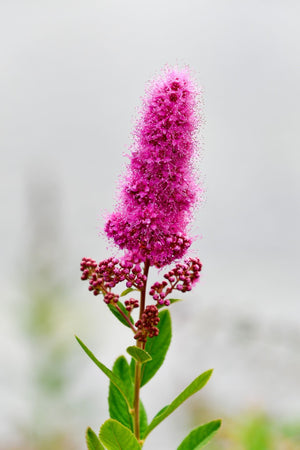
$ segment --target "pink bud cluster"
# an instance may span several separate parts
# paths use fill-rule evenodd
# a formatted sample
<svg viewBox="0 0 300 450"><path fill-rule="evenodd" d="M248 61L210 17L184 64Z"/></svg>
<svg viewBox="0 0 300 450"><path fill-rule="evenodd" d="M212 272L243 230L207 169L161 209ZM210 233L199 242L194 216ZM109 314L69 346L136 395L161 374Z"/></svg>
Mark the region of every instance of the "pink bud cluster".
<svg viewBox="0 0 300 450"><path fill-rule="evenodd" d="M145 309L140 320L137 321L135 325L138 330L134 337L137 341L146 342L148 337L151 338L159 334L159 330L156 325L159 323L160 319L158 316L158 308L154 305L148 305Z"/></svg>
<svg viewBox="0 0 300 450"><path fill-rule="evenodd" d="M186 233L192 210L201 190L198 184L193 165L193 159L197 153L197 143L195 136L199 122L197 112L197 89L187 69L181 70L169 68L161 76L152 83L145 97L140 118L133 133L134 141L127 175L122 185L118 204L115 212L109 217L105 227L105 232L119 247L135 254L141 262L148 260L151 266L162 267L183 256L191 244L191 240Z"/></svg>
<svg viewBox="0 0 300 450"><path fill-rule="evenodd" d="M138 308L139 306L139 301L135 299L131 298L128 300L127 300L124 302L126 310L130 313L131 313L134 308Z"/></svg>
<svg viewBox="0 0 300 450"><path fill-rule="evenodd" d="M183 292L190 291L193 285L199 280L200 276L200 272L202 268L202 265L199 258L189 258L182 263L178 263L171 271L164 275L164 278L168 281L157 282L152 286L149 293L158 304L168 306L171 302L166 298L173 290L177 290Z"/></svg>
<svg viewBox="0 0 300 450"><path fill-rule="evenodd" d="M115 287L119 283L125 281L128 288L133 287L139 290L143 289L146 279L145 275L142 272L140 265L128 260L122 261L116 258L109 258L97 264L92 258L82 258L81 267L82 274L81 279L85 280L89 279L89 290L93 291L94 295L99 295L101 292L104 296L105 303L118 302L119 296L116 294L111 293L111 289Z"/></svg>
<svg viewBox="0 0 300 450"><path fill-rule="evenodd" d="M101 290L104 294L104 302L107 304L111 304L116 303L114 304L118 303L119 299L119 295L117 294L111 293L113 292L108 292L104 293L102 289ZM98 295L99 294L95 294L95 289L94 291L94 295Z"/></svg>

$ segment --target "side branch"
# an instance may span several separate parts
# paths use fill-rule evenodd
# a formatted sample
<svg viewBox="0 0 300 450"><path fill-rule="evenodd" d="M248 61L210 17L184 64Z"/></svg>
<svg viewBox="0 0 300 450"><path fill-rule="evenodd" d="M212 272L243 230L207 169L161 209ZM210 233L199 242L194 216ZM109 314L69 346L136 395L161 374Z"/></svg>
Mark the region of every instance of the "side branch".
<svg viewBox="0 0 300 450"><path fill-rule="evenodd" d="M137 331L133 324L132 323L127 315L120 309L118 305L115 305L115 306L118 311L123 317L126 321L134 333L138 332Z"/></svg>

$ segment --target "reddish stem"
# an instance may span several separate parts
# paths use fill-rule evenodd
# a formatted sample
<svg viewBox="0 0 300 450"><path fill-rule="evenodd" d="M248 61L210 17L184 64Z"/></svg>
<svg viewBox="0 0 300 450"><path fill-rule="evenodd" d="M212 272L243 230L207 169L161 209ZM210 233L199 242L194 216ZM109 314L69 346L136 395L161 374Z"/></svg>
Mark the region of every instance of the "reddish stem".
<svg viewBox="0 0 300 450"><path fill-rule="evenodd" d="M150 264L149 260L146 260L144 264L144 274L146 278L145 283L143 289L141 289L140 304L140 311L139 318L141 319L143 313L145 308L146 292L146 288L148 276L149 268L150 268Z"/></svg>
<svg viewBox="0 0 300 450"><path fill-rule="evenodd" d="M115 305L116 308L123 317L127 322L134 333L138 332L137 331L136 328L135 328L130 320L130 318L120 309L118 305Z"/></svg>
<svg viewBox="0 0 300 450"><path fill-rule="evenodd" d="M136 360L135 365L135 370L134 393L134 432L138 442L140 438L140 412L139 408L140 398L141 370L142 364ZM146 260L144 264L144 274L146 278L144 285L142 290L141 288L140 305L140 312L139 316L141 320L141 318L145 308L146 294L146 289L148 277L148 274L150 266L150 261ZM145 349L145 342L138 341L136 345L139 348Z"/></svg>

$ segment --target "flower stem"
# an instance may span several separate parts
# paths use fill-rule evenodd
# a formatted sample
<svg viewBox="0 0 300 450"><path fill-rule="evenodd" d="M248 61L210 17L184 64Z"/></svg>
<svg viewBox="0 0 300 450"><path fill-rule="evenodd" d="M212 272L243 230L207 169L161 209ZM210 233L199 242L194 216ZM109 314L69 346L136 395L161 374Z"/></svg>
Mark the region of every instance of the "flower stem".
<svg viewBox="0 0 300 450"><path fill-rule="evenodd" d="M146 277L145 283L143 289L141 290L140 305L140 313L139 318L141 319L143 313L145 308L146 290L148 275L150 264L149 260L146 260L144 266L144 274Z"/></svg>
<svg viewBox="0 0 300 450"><path fill-rule="evenodd" d="M134 333L136 333L137 330L135 328L131 322L129 316L128 316L120 309L118 305L115 305L115 306L118 311L123 317L126 321Z"/></svg>
<svg viewBox="0 0 300 450"><path fill-rule="evenodd" d="M140 408L139 410L140 402L140 393L141 375L141 371L142 363L136 360L135 364L135 368L134 391L134 433L137 439L140 440ZM139 316L141 320L141 318L145 308L146 292L146 288L150 264L149 260L146 260L144 266L144 274L146 278L143 289L141 290L140 303L140 312ZM136 347L144 349L145 347L145 342L137 341Z"/></svg>

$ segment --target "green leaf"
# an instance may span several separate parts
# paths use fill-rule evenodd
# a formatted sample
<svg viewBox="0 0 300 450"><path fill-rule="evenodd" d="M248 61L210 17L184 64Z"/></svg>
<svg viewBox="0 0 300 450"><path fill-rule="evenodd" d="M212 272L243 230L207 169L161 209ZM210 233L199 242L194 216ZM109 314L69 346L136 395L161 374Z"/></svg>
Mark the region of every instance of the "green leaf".
<svg viewBox="0 0 300 450"><path fill-rule="evenodd" d="M129 408L130 408L134 405L130 399L130 393L127 388L126 384L115 374L97 359L94 355L77 336L75 336L77 341L85 352L90 358L111 381L121 393Z"/></svg>
<svg viewBox="0 0 300 450"><path fill-rule="evenodd" d="M126 402L120 392L115 386L112 382L110 382L109 389L108 404L109 402L109 412L110 418L115 419L131 430L133 431L133 419L131 415ZM112 372L121 379L126 385L126 390L130 399L130 402L133 401L134 386L130 374L130 368L125 356L121 356L115 361Z"/></svg>
<svg viewBox="0 0 300 450"><path fill-rule="evenodd" d="M115 304L108 304L107 306L114 315L121 323L130 328L130 326L129 324L119 311L116 309ZM125 307L121 302L118 302L116 305L120 308L125 315L128 316L128 312ZM129 321L130 320L133 325L134 323L132 317L129 317Z"/></svg>
<svg viewBox="0 0 300 450"><path fill-rule="evenodd" d="M150 355L144 350L135 346L131 346L126 349L126 350L130 356L131 356L137 361L141 362L142 364L152 359Z"/></svg>
<svg viewBox="0 0 300 450"><path fill-rule="evenodd" d="M162 365L169 347L171 340L172 333L171 326L171 319L170 314L168 310L164 310L159 313L160 321L158 324L159 333L158 336L148 339L146 343L145 350L152 358L152 360L143 365L141 371L141 386L143 386L152 378Z"/></svg>
<svg viewBox="0 0 300 450"><path fill-rule="evenodd" d="M190 432L190 434L182 441L177 450L197 450L205 446L214 435L221 426L221 420L216 420L203 425L198 427Z"/></svg>
<svg viewBox="0 0 300 450"><path fill-rule="evenodd" d="M160 423L167 417L185 401L189 397L197 392L202 389L209 379L212 373L212 369L205 372L200 375L180 394L176 397L172 403L160 411L153 419L148 428L146 432L145 437Z"/></svg>
<svg viewBox="0 0 300 450"><path fill-rule="evenodd" d="M89 427L86 431L86 441L88 449L89 450L105 450L101 443L100 442L95 432Z"/></svg>
<svg viewBox="0 0 300 450"><path fill-rule="evenodd" d="M167 405L163 407L154 417L155 418L161 415L169 406L170 405Z"/></svg>
<svg viewBox="0 0 300 450"><path fill-rule="evenodd" d="M148 423L146 411L142 402L140 400L140 435L141 439L143 439L148 426Z"/></svg>
<svg viewBox="0 0 300 450"><path fill-rule="evenodd" d="M115 419L121 423L132 431L133 431L133 417L130 413L128 406L119 391L110 381L108 403L109 401L109 410L110 418ZM121 355L115 362L113 368L113 373L123 380L126 385L127 390L130 400L133 399L134 393L134 384L130 375L130 367L125 357ZM142 438L148 425L146 412L143 404L140 400L140 433Z"/></svg>
<svg viewBox="0 0 300 450"><path fill-rule="evenodd" d="M140 450L141 447L133 433L127 428L123 425L117 421L113 419L108 419L101 427L99 436L102 443L106 446L108 450Z"/></svg>
<svg viewBox="0 0 300 450"><path fill-rule="evenodd" d="M145 350L149 353L152 358L152 360L143 365L141 371L141 387L145 385L155 374L159 369L163 363L171 341L172 332L171 327L171 319L170 314L168 310L164 310L159 313L160 321L157 326L159 330L159 335L148 339L146 343ZM135 366L135 362L133 359L131 362L131 375L134 380Z"/></svg>
<svg viewBox="0 0 300 450"><path fill-rule="evenodd" d="M126 296L128 293L135 291L137 291L137 289L133 288L127 288L127 289L123 291L120 295L120 297Z"/></svg>
<svg viewBox="0 0 300 450"><path fill-rule="evenodd" d="M171 298L173 299L167 299L170 301L170 305L169 306L174 303L179 302L184 300L182 299L177 299ZM164 308L165 307L167 306L163 304L161 304L163 305L157 304L157 308L160 309Z"/></svg>

